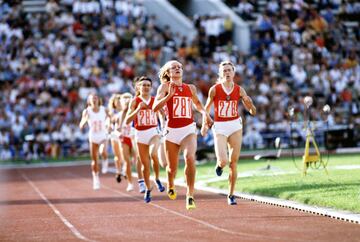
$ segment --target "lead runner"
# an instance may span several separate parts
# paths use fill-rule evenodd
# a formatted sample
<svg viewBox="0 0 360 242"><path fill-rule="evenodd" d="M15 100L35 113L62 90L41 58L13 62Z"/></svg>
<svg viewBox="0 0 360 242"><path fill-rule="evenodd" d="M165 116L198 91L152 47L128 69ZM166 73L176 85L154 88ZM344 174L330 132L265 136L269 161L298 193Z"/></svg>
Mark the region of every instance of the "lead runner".
<svg viewBox="0 0 360 242"><path fill-rule="evenodd" d="M196 127L193 116L192 105L202 114L203 124L211 125L212 121L211 117L205 111L203 106L197 96L196 87L191 84L185 84L182 79L183 75L183 69L182 64L175 60L171 60L162 66L159 72L159 77L162 84L159 86L153 107L154 112L158 111L166 105L168 110L168 117L166 141L165 146L165 150L168 162L167 169L168 186L167 193L170 199L174 200L177 196L174 183L176 175L180 150L183 150L185 164L184 171L186 179L187 188L186 201L186 209L196 209L194 197L194 187L196 170L195 165L195 154L197 146L196 131Z"/></svg>
<svg viewBox="0 0 360 242"><path fill-rule="evenodd" d="M206 112L209 113L212 104L214 103L214 124L212 128L214 135L215 147L215 151L217 159L216 174L221 177L223 169L226 165L228 160L230 169L229 174L229 193L227 199L229 205L237 205L236 200L233 194L234 193L237 176L237 164L240 154L242 139L242 121L238 111L239 101L241 100L246 109L252 115L256 115L256 109L250 97L246 93L244 89L238 85L234 83L235 69L234 64L229 61L222 61L219 66L219 76L218 83L214 85L209 89L209 93L205 108ZM202 133L203 136L209 127L203 126L201 134ZM227 151L228 151L230 159L228 159Z"/></svg>

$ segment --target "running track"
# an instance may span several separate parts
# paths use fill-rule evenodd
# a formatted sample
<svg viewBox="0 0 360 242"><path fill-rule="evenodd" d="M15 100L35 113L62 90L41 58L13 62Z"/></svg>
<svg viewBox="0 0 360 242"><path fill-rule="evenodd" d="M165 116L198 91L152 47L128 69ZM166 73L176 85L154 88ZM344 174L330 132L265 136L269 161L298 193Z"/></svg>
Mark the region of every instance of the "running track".
<svg viewBox="0 0 360 242"><path fill-rule="evenodd" d="M189 212L185 208L185 188L178 187L178 198L174 201L169 200L165 193L152 192L153 200L150 204L144 204L142 194L137 192L137 185L135 191L129 193L125 191L125 182L117 184L112 173L100 176L102 188L93 192L90 168L88 164L84 166L20 169L0 169L0 241L155 241L268 241L360 241L360 229L359 225L289 209L238 199L238 206L228 206L225 197L221 195L198 191L195 196L197 209Z"/></svg>

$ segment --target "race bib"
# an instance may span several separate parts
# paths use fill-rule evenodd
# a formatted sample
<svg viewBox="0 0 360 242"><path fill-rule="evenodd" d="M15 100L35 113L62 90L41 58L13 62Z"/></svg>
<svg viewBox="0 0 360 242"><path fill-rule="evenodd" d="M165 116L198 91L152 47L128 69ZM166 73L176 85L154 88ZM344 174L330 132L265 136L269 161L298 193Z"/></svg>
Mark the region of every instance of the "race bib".
<svg viewBox="0 0 360 242"><path fill-rule="evenodd" d="M94 133L101 132L102 130L102 121L100 120L95 120L93 121L92 121L91 125L91 129Z"/></svg>
<svg viewBox="0 0 360 242"><path fill-rule="evenodd" d="M154 110L147 109L143 109L139 111L137 115L138 124L141 126L152 126L157 125L157 119L156 114L152 111Z"/></svg>
<svg viewBox="0 0 360 242"><path fill-rule="evenodd" d="M177 96L173 97L173 118L191 118L192 116L192 99L189 97L180 97Z"/></svg>
<svg viewBox="0 0 360 242"><path fill-rule="evenodd" d="M227 118L236 117L238 116L238 112L237 101L233 100L228 101L220 100L219 103L218 112L218 116L223 118Z"/></svg>

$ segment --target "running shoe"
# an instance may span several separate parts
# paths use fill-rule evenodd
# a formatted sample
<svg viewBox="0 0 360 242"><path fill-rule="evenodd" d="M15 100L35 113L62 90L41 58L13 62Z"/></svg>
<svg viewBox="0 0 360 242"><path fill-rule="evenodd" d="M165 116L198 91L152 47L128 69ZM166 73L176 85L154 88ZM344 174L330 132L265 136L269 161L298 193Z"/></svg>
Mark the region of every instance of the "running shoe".
<svg viewBox="0 0 360 242"><path fill-rule="evenodd" d="M160 192L164 192L165 188L162 184L160 180L156 179L158 180L155 180L157 187L158 191Z"/></svg>
<svg viewBox="0 0 360 242"><path fill-rule="evenodd" d="M186 209L189 210L195 209L196 207L194 199L192 196L187 196L186 201Z"/></svg>
<svg viewBox="0 0 360 242"><path fill-rule="evenodd" d="M102 174L106 174L108 170L108 160L103 160L102 163Z"/></svg>
<svg viewBox="0 0 360 242"><path fill-rule="evenodd" d="M169 188L167 192L168 197L172 200L175 200L177 196L177 194L175 190L175 188Z"/></svg>
<svg viewBox="0 0 360 242"><path fill-rule="evenodd" d="M223 172L223 168L217 165L215 171L217 175L217 176L221 176Z"/></svg>
<svg viewBox="0 0 360 242"><path fill-rule="evenodd" d="M236 199L234 195L228 195L227 200L229 205L236 205L237 204Z"/></svg>
<svg viewBox="0 0 360 242"><path fill-rule="evenodd" d="M146 189L146 187L144 181L145 180L140 180L138 181L139 187L139 192L141 193L145 193Z"/></svg>
<svg viewBox="0 0 360 242"><path fill-rule="evenodd" d="M93 189L96 190L100 189L100 183L99 176L98 175L94 175L93 178Z"/></svg>
<svg viewBox="0 0 360 242"><path fill-rule="evenodd" d="M146 190L145 194L144 195L144 201L145 203L149 203L151 200L151 190Z"/></svg>
<svg viewBox="0 0 360 242"><path fill-rule="evenodd" d="M116 174L115 178L118 183L122 182L121 181L121 174Z"/></svg>
<svg viewBox="0 0 360 242"><path fill-rule="evenodd" d="M126 189L127 192L133 191L134 189L134 187L132 183L129 183Z"/></svg>

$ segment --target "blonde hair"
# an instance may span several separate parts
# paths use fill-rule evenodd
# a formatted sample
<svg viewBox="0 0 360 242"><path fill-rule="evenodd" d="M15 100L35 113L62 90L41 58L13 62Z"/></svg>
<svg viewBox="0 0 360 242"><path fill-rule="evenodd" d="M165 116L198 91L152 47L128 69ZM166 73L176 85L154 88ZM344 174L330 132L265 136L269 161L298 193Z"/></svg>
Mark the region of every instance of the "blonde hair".
<svg viewBox="0 0 360 242"><path fill-rule="evenodd" d="M98 99L98 106L101 106L102 104L102 99L95 93L90 93L87 98L87 102L86 102L88 107L89 105L90 107L90 100L92 96L96 96Z"/></svg>
<svg viewBox="0 0 360 242"><path fill-rule="evenodd" d="M171 60L167 62L160 68L159 73L159 78L162 84L170 81L169 71L171 64L175 63L179 63L182 67L182 64L176 60Z"/></svg>
<svg viewBox="0 0 360 242"><path fill-rule="evenodd" d="M234 72L236 72L236 68L234 64L230 61L222 61L219 65L218 78L218 82L221 82L222 76L221 78L221 73L223 70L224 66L229 65L231 66Z"/></svg>
<svg viewBox="0 0 360 242"><path fill-rule="evenodd" d="M127 92L122 94L121 95L121 99L126 98L132 98L133 97L131 93Z"/></svg>
<svg viewBox="0 0 360 242"><path fill-rule="evenodd" d="M108 104L108 108L112 113L112 111L118 109L116 108L121 109L121 105L120 107L116 107L115 101L118 100L120 100L121 96L120 94L113 94L109 100Z"/></svg>

